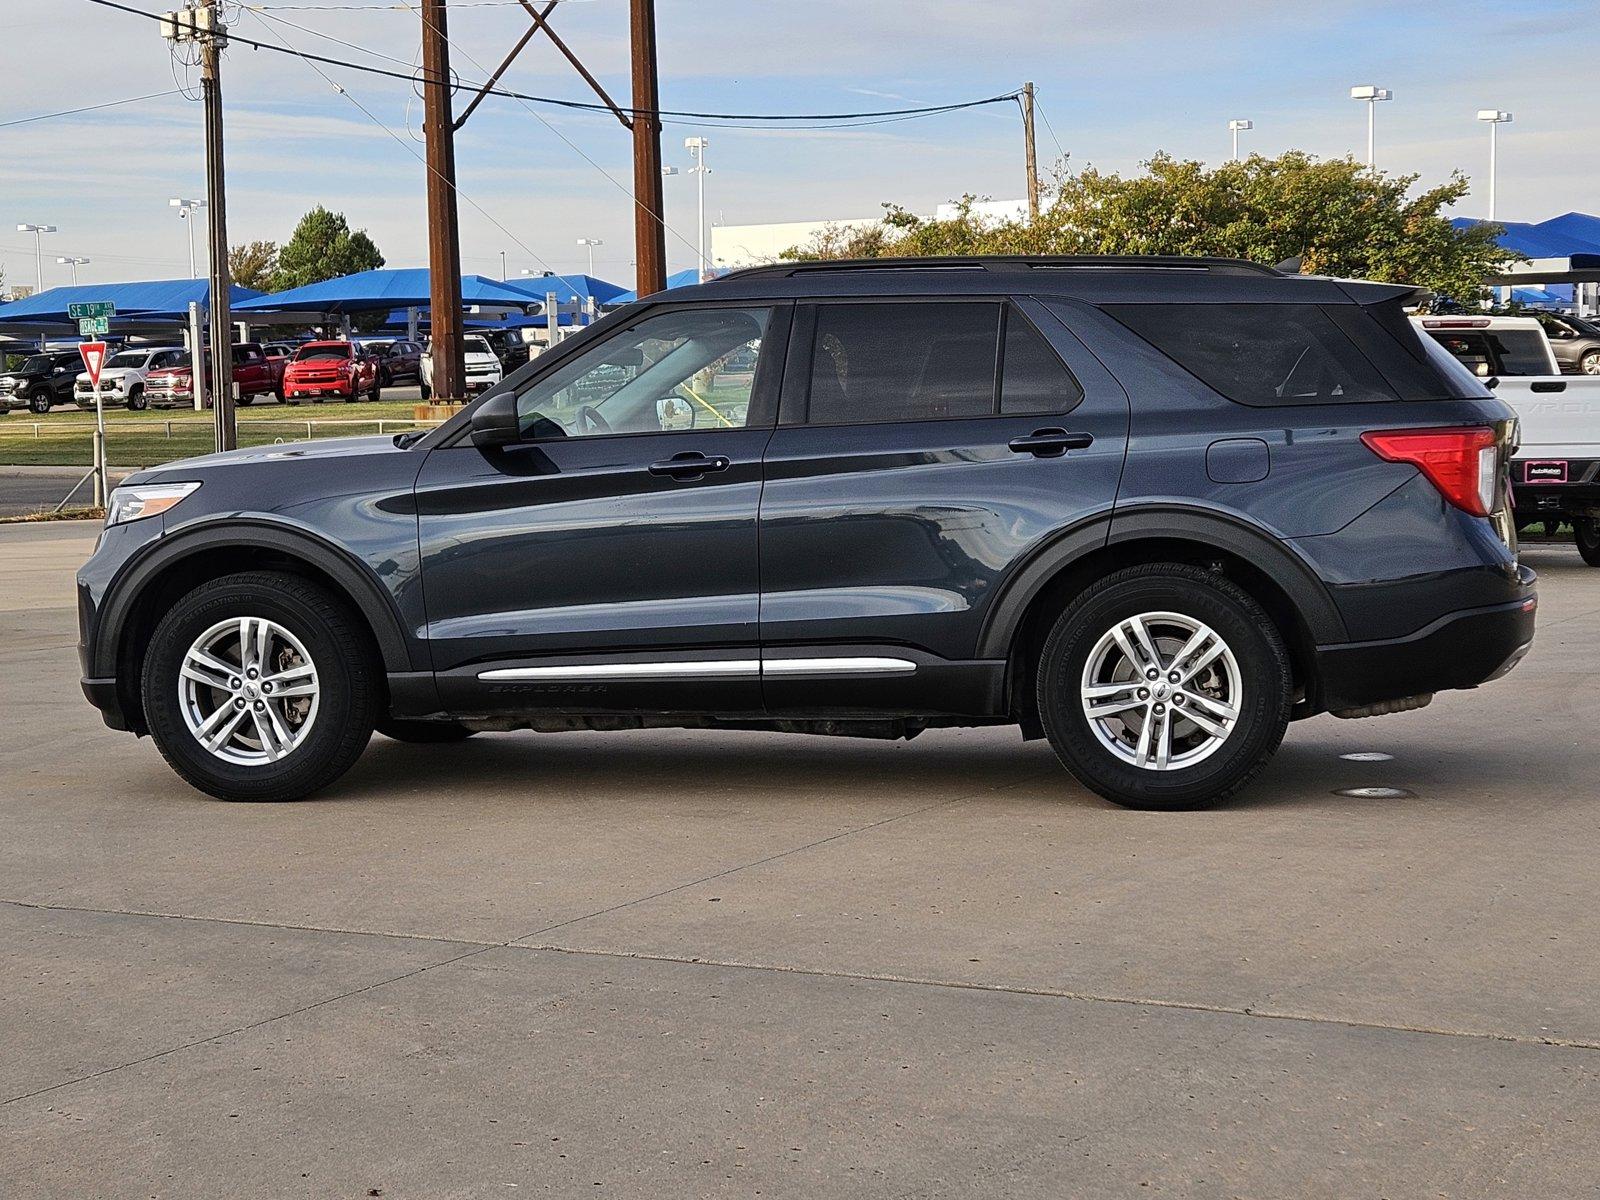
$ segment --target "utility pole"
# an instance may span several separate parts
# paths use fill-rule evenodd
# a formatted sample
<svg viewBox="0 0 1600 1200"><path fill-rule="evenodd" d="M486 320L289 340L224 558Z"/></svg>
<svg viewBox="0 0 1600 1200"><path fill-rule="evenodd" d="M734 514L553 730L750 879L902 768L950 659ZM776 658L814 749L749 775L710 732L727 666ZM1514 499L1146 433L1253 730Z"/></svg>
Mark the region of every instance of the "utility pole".
<svg viewBox="0 0 1600 1200"><path fill-rule="evenodd" d="M1036 222L1039 215L1039 190L1035 142L1035 122L1034 111L1035 91L1033 82L1025 82L1020 99L1024 126L1024 144L1027 181L1027 197L1030 222Z"/></svg>
<svg viewBox="0 0 1600 1200"><path fill-rule="evenodd" d="M422 46L429 238L432 391L439 403L456 403L464 400L464 367L460 261L454 144L455 124L452 113L450 60L445 0L422 0Z"/></svg>
<svg viewBox="0 0 1600 1200"><path fill-rule="evenodd" d="M214 408L216 448L221 452L238 448L234 403L230 298L231 284L228 257L225 193L223 109L219 60L226 36L217 0L200 0L196 14L202 53L202 84L206 143L209 246L209 292L211 359L211 389ZM202 379L201 372L195 370L192 378Z"/></svg>
<svg viewBox="0 0 1600 1200"><path fill-rule="evenodd" d="M666 281L664 222L661 168L659 105L654 0L630 0L632 75L632 129L634 141L634 176L636 267L636 295L640 298L664 290Z"/></svg>

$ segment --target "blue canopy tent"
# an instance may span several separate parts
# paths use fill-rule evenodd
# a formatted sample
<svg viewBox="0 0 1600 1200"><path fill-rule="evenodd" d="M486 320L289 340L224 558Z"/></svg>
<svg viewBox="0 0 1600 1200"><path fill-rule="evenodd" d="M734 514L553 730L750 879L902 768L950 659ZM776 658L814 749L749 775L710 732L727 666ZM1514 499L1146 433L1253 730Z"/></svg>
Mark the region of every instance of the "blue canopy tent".
<svg viewBox="0 0 1600 1200"><path fill-rule="evenodd" d="M668 275L665 284L665 290L697 285L701 282L699 268L690 268ZM636 301L638 297L636 289L620 293L607 303L616 306ZM715 278L728 273L729 268L717 268L710 272L710 277Z"/></svg>
<svg viewBox="0 0 1600 1200"><path fill-rule="evenodd" d="M552 291L563 305L575 302L581 307L587 307L588 301L593 300L596 305L611 305L625 290L619 285L585 274L568 275L546 274L504 280L503 285L523 292L542 302Z"/></svg>
<svg viewBox="0 0 1600 1200"><path fill-rule="evenodd" d="M205 309L209 307L209 281L198 279L187 279L109 284L83 284L56 287L0 306L0 331L39 336L77 336L77 324L68 314L69 304L108 301L115 306L116 315L110 322L113 335L167 330L185 325L191 301ZM236 308L262 293L235 285L230 290L230 304Z"/></svg>
<svg viewBox="0 0 1600 1200"><path fill-rule="evenodd" d="M1571 299L1570 295L1563 295L1549 288L1531 287L1515 287L1511 289L1513 302L1526 306L1545 307L1555 307L1569 303Z"/></svg>
<svg viewBox="0 0 1600 1200"><path fill-rule="evenodd" d="M1576 304L1580 311L1592 311L1600 298L1600 217L1576 211L1540 222L1501 222L1505 230L1496 238L1499 246L1524 254L1531 262L1513 264L1505 273L1487 280L1491 285L1521 288L1542 285L1539 289L1556 296L1555 303L1562 306ZM1450 224L1461 230L1481 224L1476 218L1454 218Z"/></svg>
<svg viewBox="0 0 1600 1200"><path fill-rule="evenodd" d="M243 317L253 315L336 316L428 306L431 302L430 273L426 268L384 269L362 272L258 297L235 307ZM523 312L535 302L526 294L479 275L462 276L462 305L496 309L506 312Z"/></svg>

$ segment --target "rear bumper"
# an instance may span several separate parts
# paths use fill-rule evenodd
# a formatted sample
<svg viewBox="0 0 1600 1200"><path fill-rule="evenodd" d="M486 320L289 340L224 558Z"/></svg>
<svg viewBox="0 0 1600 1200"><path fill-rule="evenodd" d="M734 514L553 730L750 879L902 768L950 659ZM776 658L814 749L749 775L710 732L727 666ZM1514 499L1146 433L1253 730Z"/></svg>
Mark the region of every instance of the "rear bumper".
<svg viewBox="0 0 1600 1200"><path fill-rule="evenodd" d="M1473 688L1508 673L1528 651L1533 640L1537 602L1534 573L1526 567L1519 569L1523 596L1506 604L1449 613L1405 638L1317 647L1316 654L1320 710L1339 710L1441 691Z"/></svg>
<svg viewBox="0 0 1600 1200"><path fill-rule="evenodd" d="M1512 471L1514 508L1519 521L1539 520L1541 516L1550 514L1588 516L1600 515L1600 459L1565 458L1557 457L1543 458L1530 454L1513 461Z"/></svg>

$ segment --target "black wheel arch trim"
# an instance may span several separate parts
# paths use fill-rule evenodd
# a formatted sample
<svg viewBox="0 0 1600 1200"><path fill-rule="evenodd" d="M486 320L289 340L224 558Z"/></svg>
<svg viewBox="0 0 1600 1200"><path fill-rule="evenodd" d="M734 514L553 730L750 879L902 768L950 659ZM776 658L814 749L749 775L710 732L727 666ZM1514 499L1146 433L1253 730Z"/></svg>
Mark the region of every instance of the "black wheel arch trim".
<svg viewBox="0 0 1600 1200"><path fill-rule="evenodd" d="M158 539L123 568L108 589L96 627L91 667L94 675L110 677L116 674L118 650L126 624L144 590L166 569L187 558L213 549L247 547L275 551L297 558L327 575L356 605L373 633L387 672L396 673L430 670L428 662L414 660L393 600L364 564L340 547L303 530L269 520L229 518L183 529Z"/></svg>
<svg viewBox="0 0 1600 1200"><path fill-rule="evenodd" d="M1003 586L985 622L976 655L980 658L1006 657L1031 603L1061 571L1095 550L1141 540L1180 540L1214 548L1248 562L1283 590L1308 628L1315 645L1343 642L1348 636L1344 622L1323 582L1300 556L1272 534L1228 513L1182 505L1158 504L1114 509L1060 534L1037 549Z"/></svg>

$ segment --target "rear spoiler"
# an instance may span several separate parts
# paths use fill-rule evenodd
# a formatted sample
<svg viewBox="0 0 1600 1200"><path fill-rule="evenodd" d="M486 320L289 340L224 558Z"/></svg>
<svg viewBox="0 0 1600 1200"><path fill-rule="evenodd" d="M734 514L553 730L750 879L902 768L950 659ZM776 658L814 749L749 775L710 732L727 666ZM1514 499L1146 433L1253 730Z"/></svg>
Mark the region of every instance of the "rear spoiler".
<svg viewBox="0 0 1600 1200"><path fill-rule="evenodd" d="M1429 289L1414 285L1384 283L1361 280L1336 280L1337 285L1356 303L1365 307L1399 301L1407 305L1418 305L1432 298L1433 294Z"/></svg>

